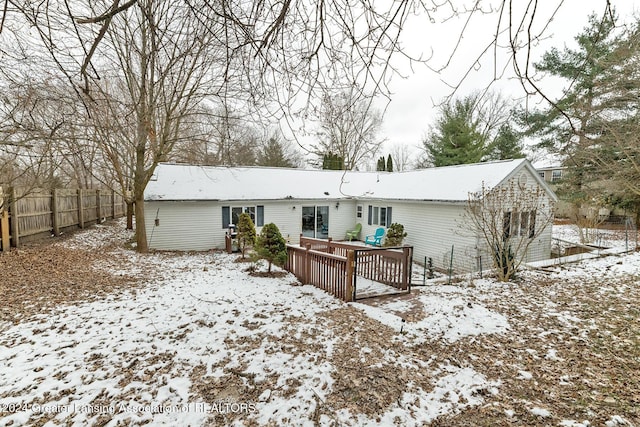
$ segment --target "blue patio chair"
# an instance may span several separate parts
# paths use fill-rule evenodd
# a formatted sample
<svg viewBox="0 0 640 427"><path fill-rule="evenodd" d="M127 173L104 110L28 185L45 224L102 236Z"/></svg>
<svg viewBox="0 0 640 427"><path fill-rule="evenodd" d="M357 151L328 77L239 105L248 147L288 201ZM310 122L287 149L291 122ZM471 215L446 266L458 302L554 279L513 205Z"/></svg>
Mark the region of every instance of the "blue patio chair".
<svg viewBox="0 0 640 427"><path fill-rule="evenodd" d="M356 240L357 240L363 226L359 223L357 223L354 228L353 230L349 230L347 231L345 236L345 240L351 241L355 239Z"/></svg>
<svg viewBox="0 0 640 427"><path fill-rule="evenodd" d="M385 232L384 228L380 227L381 228L376 229L375 234L371 235L367 235L365 239L365 244L369 244L373 246L381 246L382 240L383 237Z"/></svg>

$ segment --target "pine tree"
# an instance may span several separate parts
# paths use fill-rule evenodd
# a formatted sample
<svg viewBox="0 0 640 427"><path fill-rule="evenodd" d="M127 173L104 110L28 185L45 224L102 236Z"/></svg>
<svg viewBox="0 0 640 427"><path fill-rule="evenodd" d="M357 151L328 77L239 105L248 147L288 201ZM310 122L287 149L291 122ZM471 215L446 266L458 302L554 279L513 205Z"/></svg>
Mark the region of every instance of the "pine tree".
<svg viewBox="0 0 640 427"><path fill-rule="evenodd" d="M427 155L427 160L430 165L436 167L480 162L486 154L486 137L481 131L479 121L474 117L476 97L470 96L460 100L455 100L453 104L449 104L442 106L439 119L423 144Z"/></svg>
<svg viewBox="0 0 640 427"><path fill-rule="evenodd" d="M393 163L392 158L390 153L387 158L386 165L386 171L389 172L393 172Z"/></svg>
<svg viewBox="0 0 640 427"><path fill-rule="evenodd" d="M377 171L385 171L385 162L384 157L380 157L377 162L376 172Z"/></svg>
<svg viewBox="0 0 640 427"><path fill-rule="evenodd" d="M237 236L238 244L242 254L242 258L245 258L245 252L247 247L255 245L256 239L256 232L255 227L250 215L247 213L243 213L238 216L237 232Z"/></svg>
<svg viewBox="0 0 640 427"><path fill-rule="evenodd" d="M299 153L291 147L286 140L282 140L279 135L276 134L269 138L269 139L261 148L258 158L257 164L261 166L275 167L294 168L299 166Z"/></svg>
<svg viewBox="0 0 640 427"><path fill-rule="evenodd" d="M565 80L567 88L552 106L528 116L529 134L541 141L539 146L563 157L567 172L556 192L563 199L572 203L577 222L581 221L580 207L602 199L611 188L610 200L622 200L640 194L640 174L634 165L640 154L639 145L635 143L640 130L637 105L640 98L640 88L637 65L640 58L640 20L623 30L615 23L615 16L608 15L604 20L592 15L583 31L575 38L577 43L575 48L552 49L545 54L541 62L535 64L537 71Z"/></svg>
<svg viewBox="0 0 640 427"><path fill-rule="evenodd" d="M337 154L330 152L323 155L323 160L322 169L329 170L344 170L344 159Z"/></svg>
<svg viewBox="0 0 640 427"><path fill-rule="evenodd" d="M490 146L491 154L488 156L493 160L501 160L521 158L525 157L522 151L522 145L520 139L520 135L508 124L503 124L500 128L496 137Z"/></svg>
<svg viewBox="0 0 640 427"><path fill-rule="evenodd" d="M256 241L255 250L259 258L264 259L268 261L268 272L271 272L272 263L282 267L287 260L287 255L286 242L276 225L272 223L267 223L262 229Z"/></svg>

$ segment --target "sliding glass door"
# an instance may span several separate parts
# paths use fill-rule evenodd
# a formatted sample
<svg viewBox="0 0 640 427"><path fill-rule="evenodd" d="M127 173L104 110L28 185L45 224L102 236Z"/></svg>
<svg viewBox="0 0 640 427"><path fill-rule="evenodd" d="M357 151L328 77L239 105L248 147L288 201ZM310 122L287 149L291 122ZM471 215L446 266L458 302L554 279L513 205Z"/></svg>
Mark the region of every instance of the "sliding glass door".
<svg viewBox="0 0 640 427"><path fill-rule="evenodd" d="M329 235L329 206L302 206L302 234L306 237L326 239Z"/></svg>

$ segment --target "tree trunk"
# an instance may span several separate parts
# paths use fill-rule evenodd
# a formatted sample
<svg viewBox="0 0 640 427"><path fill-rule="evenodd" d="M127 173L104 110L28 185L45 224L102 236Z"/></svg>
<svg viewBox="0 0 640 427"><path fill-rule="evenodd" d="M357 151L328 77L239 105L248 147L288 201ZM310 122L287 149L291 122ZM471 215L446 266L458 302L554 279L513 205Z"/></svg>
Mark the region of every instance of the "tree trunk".
<svg viewBox="0 0 640 427"><path fill-rule="evenodd" d="M126 200L126 215L127 219L126 228L128 230L133 230L133 223L134 209L134 205L133 201Z"/></svg>
<svg viewBox="0 0 640 427"><path fill-rule="evenodd" d="M135 205L136 229L136 233L137 251L141 253L145 253L149 251L146 232L146 226L144 216L144 198L142 194L140 195L136 195Z"/></svg>

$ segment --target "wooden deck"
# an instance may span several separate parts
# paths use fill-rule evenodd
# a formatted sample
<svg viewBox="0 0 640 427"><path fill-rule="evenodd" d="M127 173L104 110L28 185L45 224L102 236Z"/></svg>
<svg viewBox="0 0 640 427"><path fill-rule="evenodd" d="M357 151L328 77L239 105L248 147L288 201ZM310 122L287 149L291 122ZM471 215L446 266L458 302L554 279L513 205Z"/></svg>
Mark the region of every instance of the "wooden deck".
<svg viewBox="0 0 640 427"><path fill-rule="evenodd" d="M411 276L413 247L409 246L386 248L369 247L347 242L335 242L331 240L315 239L300 236L300 246L288 245L288 261L284 267L294 274L303 284L312 284L345 301L349 301L394 293L409 293L411 286Z"/></svg>

